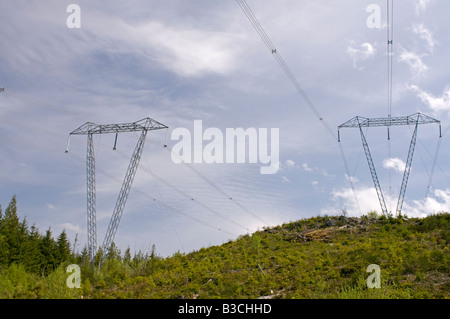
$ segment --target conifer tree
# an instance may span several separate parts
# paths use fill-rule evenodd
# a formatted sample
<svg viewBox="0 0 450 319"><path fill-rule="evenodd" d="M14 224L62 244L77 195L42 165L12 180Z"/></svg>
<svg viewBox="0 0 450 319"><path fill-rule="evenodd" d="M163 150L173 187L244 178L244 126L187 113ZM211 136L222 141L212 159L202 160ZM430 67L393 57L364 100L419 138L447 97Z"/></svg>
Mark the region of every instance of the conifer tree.
<svg viewBox="0 0 450 319"><path fill-rule="evenodd" d="M46 231L46 235L43 238L40 243L40 249L41 253L43 256L43 262L41 266L42 269L45 274L47 274L53 270L55 269L57 262L57 249L56 244L52 236L51 230L50 228Z"/></svg>
<svg viewBox="0 0 450 319"><path fill-rule="evenodd" d="M39 232L38 228L34 225L32 225L29 232L28 237L27 253L29 257L28 269L32 272L38 274L41 272L41 268L44 262L44 258L40 248L43 237Z"/></svg>
<svg viewBox="0 0 450 319"><path fill-rule="evenodd" d="M5 268L9 265L9 247L5 236L0 232L0 269Z"/></svg>
<svg viewBox="0 0 450 319"><path fill-rule="evenodd" d="M9 247L7 243L6 238L3 233L3 216L1 206L0 204L0 268L2 268L8 265L9 265Z"/></svg>
<svg viewBox="0 0 450 319"><path fill-rule="evenodd" d="M115 244L113 241L110 248L107 252L107 254L106 258L109 259L117 259L121 260L121 253L119 249Z"/></svg>
<svg viewBox="0 0 450 319"><path fill-rule="evenodd" d="M90 262L89 257L87 246L84 246L84 247L81 252L81 254L77 256L78 263L84 264L88 264Z"/></svg>
<svg viewBox="0 0 450 319"><path fill-rule="evenodd" d="M127 248L124 253L123 262L129 263L131 260L131 254L130 247L127 247Z"/></svg>
<svg viewBox="0 0 450 319"><path fill-rule="evenodd" d="M102 247L98 247L100 248L98 249L96 254L94 258L94 264L96 267L100 266L103 260L104 256L103 257L103 252Z"/></svg>
<svg viewBox="0 0 450 319"><path fill-rule="evenodd" d="M29 229L26 217L20 222L18 215L16 195L15 194L4 212L0 209L0 269L3 267L8 267L12 264L21 264L25 271L38 274L41 273L47 274L58 266L61 262L71 260L71 255L70 245L65 230L58 238L58 243L53 239L50 227L44 237L34 225Z"/></svg>
<svg viewBox="0 0 450 319"><path fill-rule="evenodd" d="M26 270L29 267L27 267L32 261L32 257L29 253L31 246L30 248L29 236L29 232L27 222L25 217L19 225L19 227L17 237L18 242L19 250L18 260L24 265Z"/></svg>
<svg viewBox="0 0 450 319"><path fill-rule="evenodd" d="M17 204L16 195L14 195L6 210L5 211L5 220L12 220L18 223L19 221L19 219L17 215Z"/></svg>
<svg viewBox="0 0 450 319"><path fill-rule="evenodd" d="M20 262L20 250L21 246L20 237L20 226L19 219L17 213L16 196L14 195L10 203L5 211L5 216L3 217L2 228L2 232L5 237L7 245L9 249L9 263Z"/></svg>
<svg viewBox="0 0 450 319"><path fill-rule="evenodd" d="M58 264L71 260L71 257L70 244L67 237L65 230L63 230L57 240L57 253L58 251L57 257L58 261L57 259Z"/></svg>

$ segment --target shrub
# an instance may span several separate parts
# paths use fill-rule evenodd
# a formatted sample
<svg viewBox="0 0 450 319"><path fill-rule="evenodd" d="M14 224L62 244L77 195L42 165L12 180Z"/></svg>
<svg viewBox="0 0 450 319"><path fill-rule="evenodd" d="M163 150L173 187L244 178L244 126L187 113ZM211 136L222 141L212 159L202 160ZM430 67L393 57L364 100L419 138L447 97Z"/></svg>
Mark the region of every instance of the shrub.
<svg viewBox="0 0 450 319"><path fill-rule="evenodd" d="M66 265L61 265L52 272L47 276L41 278L39 283L40 289L38 296L38 298L53 299L67 299L80 298L82 294L82 290L78 288L69 288L67 285L67 279L70 274L66 272Z"/></svg>
<svg viewBox="0 0 450 319"><path fill-rule="evenodd" d="M0 275L0 298L12 299L13 298L35 298L36 294L34 290L34 287L36 283L36 276L31 274L27 273L24 266L21 264L12 263L8 268L4 269Z"/></svg>

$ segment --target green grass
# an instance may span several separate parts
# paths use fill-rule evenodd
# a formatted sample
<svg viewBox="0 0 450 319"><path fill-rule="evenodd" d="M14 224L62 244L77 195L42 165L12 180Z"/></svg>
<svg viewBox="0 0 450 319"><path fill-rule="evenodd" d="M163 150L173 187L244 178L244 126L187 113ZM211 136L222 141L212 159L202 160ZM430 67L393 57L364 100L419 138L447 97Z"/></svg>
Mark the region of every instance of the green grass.
<svg viewBox="0 0 450 319"><path fill-rule="evenodd" d="M139 254L131 258L122 258L119 253L104 262L100 269L80 260L82 282L80 290L64 287L68 275L61 266L52 277L42 277L27 274L23 269L11 267L0 272L0 297L7 298L101 298L255 298L266 296L273 298L341 298L345 299L372 298L380 299L413 298L450 298L450 263L449 246L450 214L434 214L423 219L381 218L373 214L359 218L347 218L338 216L309 218L258 231L250 235L245 235L221 245L205 248L186 254L177 253L167 258L161 258L153 254ZM370 274L366 270L370 264L378 264L381 270L381 288L368 289L366 281Z"/></svg>

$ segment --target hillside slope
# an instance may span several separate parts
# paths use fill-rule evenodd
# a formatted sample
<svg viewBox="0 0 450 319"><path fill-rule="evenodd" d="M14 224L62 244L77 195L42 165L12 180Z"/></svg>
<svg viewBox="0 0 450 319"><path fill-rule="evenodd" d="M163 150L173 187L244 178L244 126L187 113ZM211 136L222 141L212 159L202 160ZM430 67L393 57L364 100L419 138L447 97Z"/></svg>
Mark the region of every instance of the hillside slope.
<svg viewBox="0 0 450 319"><path fill-rule="evenodd" d="M316 298L450 298L450 215L446 213L432 215L422 219L377 218L372 213L361 218L350 218L342 216L309 218L258 231L238 238L222 245L205 248L186 254L177 253L167 258L158 257L154 251L131 255L129 248L122 254L114 248L99 267L101 252L97 254L95 263L89 262L85 248L81 254L71 254L59 264L53 263L53 267L45 267L36 273L30 265L35 265L31 253L14 255L12 249L22 242L31 243L36 237L35 233L28 234L28 241L0 236L0 251L5 260L0 265L0 298L139 298L166 299L184 298L188 299L215 298ZM78 264L80 268L81 284L79 288L68 287L69 275L66 268L68 264ZM368 281L372 284L375 273L367 272L367 266L376 264L380 270L380 288L368 288ZM2 224L5 228L5 217ZM10 262L6 264L6 256Z"/></svg>
<svg viewBox="0 0 450 319"><path fill-rule="evenodd" d="M318 217L293 222L255 232L219 246L204 248L188 254L178 254L164 259L153 256L116 257L106 261L101 270L91 271L84 267L85 275L80 293L85 298L450 298L450 214L433 215L423 219L377 218ZM367 278L372 274L366 271L370 264L379 265L381 272L381 288L367 288Z"/></svg>

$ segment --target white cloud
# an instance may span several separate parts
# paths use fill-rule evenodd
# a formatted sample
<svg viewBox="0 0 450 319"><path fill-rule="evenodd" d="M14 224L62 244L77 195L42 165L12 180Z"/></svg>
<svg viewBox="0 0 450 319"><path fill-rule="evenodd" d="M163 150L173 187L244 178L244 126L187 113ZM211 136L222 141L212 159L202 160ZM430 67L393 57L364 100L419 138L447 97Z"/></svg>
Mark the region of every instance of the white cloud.
<svg viewBox="0 0 450 319"><path fill-rule="evenodd" d="M288 183L292 183L292 181L285 176L282 176L282 182Z"/></svg>
<svg viewBox="0 0 450 319"><path fill-rule="evenodd" d="M320 183L317 181L313 181L310 183L314 186L316 186Z"/></svg>
<svg viewBox="0 0 450 319"><path fill-rule="evenodd" d="M436 113L445 112L450 112L450 84L444 90L442 96L437 97L432 94L421 89L415 85L411 85L407 87L416 92L417 96L430 108Z"/></svg>
<svg viewBox="0 0 450 319"><path fill-rule="evenodd" d="M347 176L349 175L345 174L346 180L350 182L355 183L359 181L356 177L352 176Z"/></svg>
<svg viewBox="0 0 450 319"><path fill-rule="evenodd" d="M422 56L419 55L414 52L407 51L406 49L402 48L399 58L399 61L404 62L408 65L413 76L415 78L422 76L428 69L428 68L425 64L422 59Z"/></svg>
<svg viewBox="0 0 450 319"><path fill-rule="evenodd" d="M331 179L336 178L336 175L328 173L326 169L323 169L322 168L321 173L323 176Z"/></svg>
<svg viewBox="0 0 450 319"><path fill-rule="evenodd" d="M423 24L415 24L417 25L413 25L413 32L418 35L419 35L419 37L427 42L430 52L433 52L434 48L435 44L436 46L436 41L430 31L426 28L425 28Z"/></svg>
<svg viewBox="0 0 450 319"><path fill-rule="evenodd" d="M387 169L391 168L398 172L403 172L407 164L400 159L398 158L388 158L383 161L383 167Z"/></svg>
<svg viewBox="0 0 450 319"><path fill-rule="evenodd" d="M429 196L422 200L413 200L410 204L406 201L403 207L403 211L410 217L424 217L429 214L441 212L450 212L450 189L444 190L440 190L438 189L434 191L434 197Z"/></svg>
<svg viewBox="0 0 450 319"><path fill-rule="evenodd" d="M380 213L381 209L375 188L371 187L372 188L362 188L353 190L349 188L332 191L332 197L334 201L344 200L346 204L345 206L348 214L351 216L359 216L368 212L375 210ZM446 212L450 211L450 189L442 190L437 189L433 192L434 197L430 196L421 200L404 201L402 210L402 214L406 214L409 217L424 217L431 214L441 212ZM392 208L387 207L390 209L395 210L398 198L391 198L386 194L384 194L385 202L395 204ZM335 208L328 208L323 210L322 213L335 214L338 210ZM394 216L397 213L392 212Z"/></svg>
<svg viewBox="0 0 450 319"><path fill-rule="evenodd" d="M349 54L353 61L353 67L360 70L364 68L362 67L358 67L358 63L366 60L374 56L376 52L376 51L375 47L371 44L367 42L363 43L360 47L363 49L355 48L354 47L354 41L350 41L350 44L347 48L347 53Z"/></svg>
<svg viewBox="0 0 450 319"><path fill-rule="evenodd" d="M288 160L290 159L286 160L286 163L287 167L295 167L296 165L296 163L292 160Z"/></svg>
<svg viewBox="0 0 450 319"><path fill-rule="evenodd" d="M352 190L351 188L345 188L338 190L332 191L332 199L336 201L343 200L345 201L345 208L347 212L350 216L359 216L373 210L381 211L376 191L373 187L369 188L364 188ZM338 211L334 208L326 210L337 212Z"/></svg>
<svg viewBox="0 0 450 319"><path fill-rule="evenodd" d="M63 229L72 231L76 233L85 233L85 231L81 229L82 228L78 225L74 225L68 222L58 225Z"/></svg>
<svg viewBox="0 0 450 319"><path fill-rule="evenodd" d="M78 49L89 51L96 49L113 54L130 53L137 56L150 65L158 65L183 77L197 77L212 74L227 75L235 69L240 62L238 55L245 40L243 35L228 30L228 25L219 30L210 28L180 23L173 23L169 20L164 21L163 17L158 17L162 20L149 19L145 22L126 20L122 17L107 16L103 13L96 12L95 19L86 19L82 28L94 41L89 40L90 47Z"/></svg>
<svg viewBox="0 0 450 319"><path fill-rule="evenodd" d="M136 27L132 26L128 26L129 30L127 34L137 34L135 39L147 54L164 65L167 68L182 76L196 76L208 73L227 74L235 68L237 63L238 37L237 35L224 32L219 32L190 28L179 28L175 26L169 26L159 22L151 22Z"/></svg>
<svg viewBox="0 0 450 319"><path fill-rule="evenodd" d="M418 0L415 5L416 14L419 15L426 10L429 5L431 1L432 0Z"/></svg>
<svg viewBox="0 0 450 319"><path fill-rule="evenodd" d="M309 167L307 163L303 163L302 166L303 170L307 172L312 172L313 170L313 169Z"/></svg>

